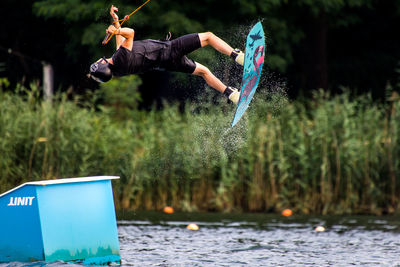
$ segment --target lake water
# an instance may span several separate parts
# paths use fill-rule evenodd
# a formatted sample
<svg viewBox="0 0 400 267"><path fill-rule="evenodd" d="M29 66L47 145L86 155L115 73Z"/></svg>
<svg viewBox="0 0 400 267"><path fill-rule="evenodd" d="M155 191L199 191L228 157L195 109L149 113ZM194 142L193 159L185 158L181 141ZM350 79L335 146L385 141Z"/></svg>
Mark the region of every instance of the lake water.
<svg viewBox="0 0 400 267"><path fill-rule="evenodd" d="M400 266L400 217L348 216L350 217L332 216L327 217L295 216L287 218L275 215L251 214L226 215L222 214L166 214L152 213L118 214L126 220L118 220L118 227L122 262L122 266L396 266ZM43 266L79 266L79 265L57 262L59 263L39 264ZM190 223L196 223L199 227L199 231L192 231L185 228ZM315 232L316 226L325 226L325 232ZM12 263L7 266L26 266L21 263ZM38 264L29 264L29 266L37 266Z"/></svg>
<svg viewBox="0 0 400 267"><path fill-rule="evenodd" d="M176 218L163 216L164 221L152 221L151 216L147 220L129 221L120 221L119 226L121 253L124 265L145 266L296 266L400 266L400 218L390 217L298 217L294 216L289 218L261 214L239 215L203 214L205 215L188 215ZM199 231L192 231L185 228L189 223L196 223L199 227ZM326 230L322 232L315 232L316 226L324 226Z"/></svg>

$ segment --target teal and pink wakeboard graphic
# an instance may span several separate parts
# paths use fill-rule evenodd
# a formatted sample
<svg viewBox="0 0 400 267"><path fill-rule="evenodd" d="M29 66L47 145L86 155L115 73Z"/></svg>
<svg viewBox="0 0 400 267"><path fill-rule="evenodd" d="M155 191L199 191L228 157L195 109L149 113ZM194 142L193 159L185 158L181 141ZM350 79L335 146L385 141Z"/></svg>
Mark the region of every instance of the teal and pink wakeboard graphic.
<svg viewBox="0 0 400 267"><path fill-rule="evenodd" d="M246 43L245 56L243 71L243 76L239 100L231 127L233 127L240 119L248 108L251 101L255 93L260 80L265 53L265 40L263 28L261 22L259 22L253 26L247 37Z"/></svg>

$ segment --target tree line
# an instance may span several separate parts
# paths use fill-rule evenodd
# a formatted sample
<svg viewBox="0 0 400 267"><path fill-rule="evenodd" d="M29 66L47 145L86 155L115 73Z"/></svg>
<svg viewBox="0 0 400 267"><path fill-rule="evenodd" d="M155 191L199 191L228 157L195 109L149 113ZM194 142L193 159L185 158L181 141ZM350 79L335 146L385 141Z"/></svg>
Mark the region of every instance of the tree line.
<svg viewBox="0 0 400 267"><path fill-rule="evenodd" d="M320 88L336 93L344 86L358 93L371 92L374 97L383 97L385 85L395 83L399 75L396 71L399 67L400 57L398 34L396 27L400 19L400 1L394 0L385 1L367 0L293 0L246 0L160 1L152 0L129 20L125 25L135 29L137 39L162 39L168 31L175 37L192 32L212 31L236 47L243 49L246 35L251 26L258 21L262 20L267 37L267 53L265 70L269 78L282 77L286 80L289 96L308 95L310 91ZM70 88L77 93L96 88L96 84L88 80L85 75L91 62L104 55L110 56L115 48L111 41L106 47L101 45L107 25L111 23L109 15L109 7L113 4L119 7L119 18L130 13L143 2L139 1L61 0L40 1L26 0L16 1L6 0L2 2L6 11L2 18L1 28L6 34L0 35L0 77L6 77L13 83L41 80L41 62L46 61L54 66L56 78L56 88L63 90ZM156 72L141 76L143 82L141 91L150 105L155 98L173 94L177 99L182 95L184 90L176 90L188 87L187 78L179 75ZM240 76L240 71L224 70L221 58L209 48L194 54L193 58L205 64L213 70L220 70L223 79ZM199 80L193 79L191 83L197 84Z"/></svg>

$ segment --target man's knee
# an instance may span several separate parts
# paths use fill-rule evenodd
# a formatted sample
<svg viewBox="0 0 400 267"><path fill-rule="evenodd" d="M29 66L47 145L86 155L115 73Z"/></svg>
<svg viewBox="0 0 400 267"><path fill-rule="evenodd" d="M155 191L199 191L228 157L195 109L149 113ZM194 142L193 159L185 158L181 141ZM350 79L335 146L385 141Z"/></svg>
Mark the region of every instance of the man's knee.
<svg viewBox="0 0 400 267"><path fill-rule="evenodd" d="M215 35L211 32L204 32L199 34L200 41L202 42L203 46L206 45L208 45L210 39L212 39Z"/></svg>
<svg viewBox="0 0 400 267"><path fill-rule="evenodd" d="M215 35L214 36L213 32L209 32L211 31L207 32L206 31L206 35L208 40L214 37Z"/></svg>
<svg viewBox="0 0 400 267"><path fill-rule="evenodd" d="M196 67L196 68L193 74L203 77L209 74L210 74L210 70L206 67L202 65L198 64Z"/></svg>

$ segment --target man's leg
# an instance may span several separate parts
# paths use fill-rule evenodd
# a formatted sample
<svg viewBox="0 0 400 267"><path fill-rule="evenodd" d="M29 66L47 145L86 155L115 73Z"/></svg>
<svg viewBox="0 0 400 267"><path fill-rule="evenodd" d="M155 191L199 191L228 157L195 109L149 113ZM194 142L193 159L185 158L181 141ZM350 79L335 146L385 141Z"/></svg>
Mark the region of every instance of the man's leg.
<svg viewBox="0 0 400 267"><path fill-rule="evenodd" d="M243 65L244 57L244 56L243 52L236 50L235 50L223 40L211 32L206 32L202 33L199 33L199 38L201 43L201 47L205 46L210 45L219 52L232 57L238 64Z"/></svg>
<svg viewBox="0 0 400 267"><path fill-rule="evenodd" d="M208 68L201 64L197 62L196 63L196 67L193 73L195 75L202 77L206 82L209 86L222 93L223 93L227 86L222 83Z"/></svg>
<svg viewBox="0 0 400 267"><path fill-rule="evenodd" d="M210 45L219 52L224 54L230 56L234 49L230 46L224 41L215 35L211 32L207 32L203 33L199 33L200 42L202 47L209 45Z"/></svg>
<svg viewBox="0 0 400 267"><path fill-rule="evenodd" d="M195 61L196 67L192 74L195 75L202 77L206 82L208 85L226 96L233 102L237 104L239 97L240 94L237 89L225 86L217 77L216 78L208 68L201 64Z"/></svg>

